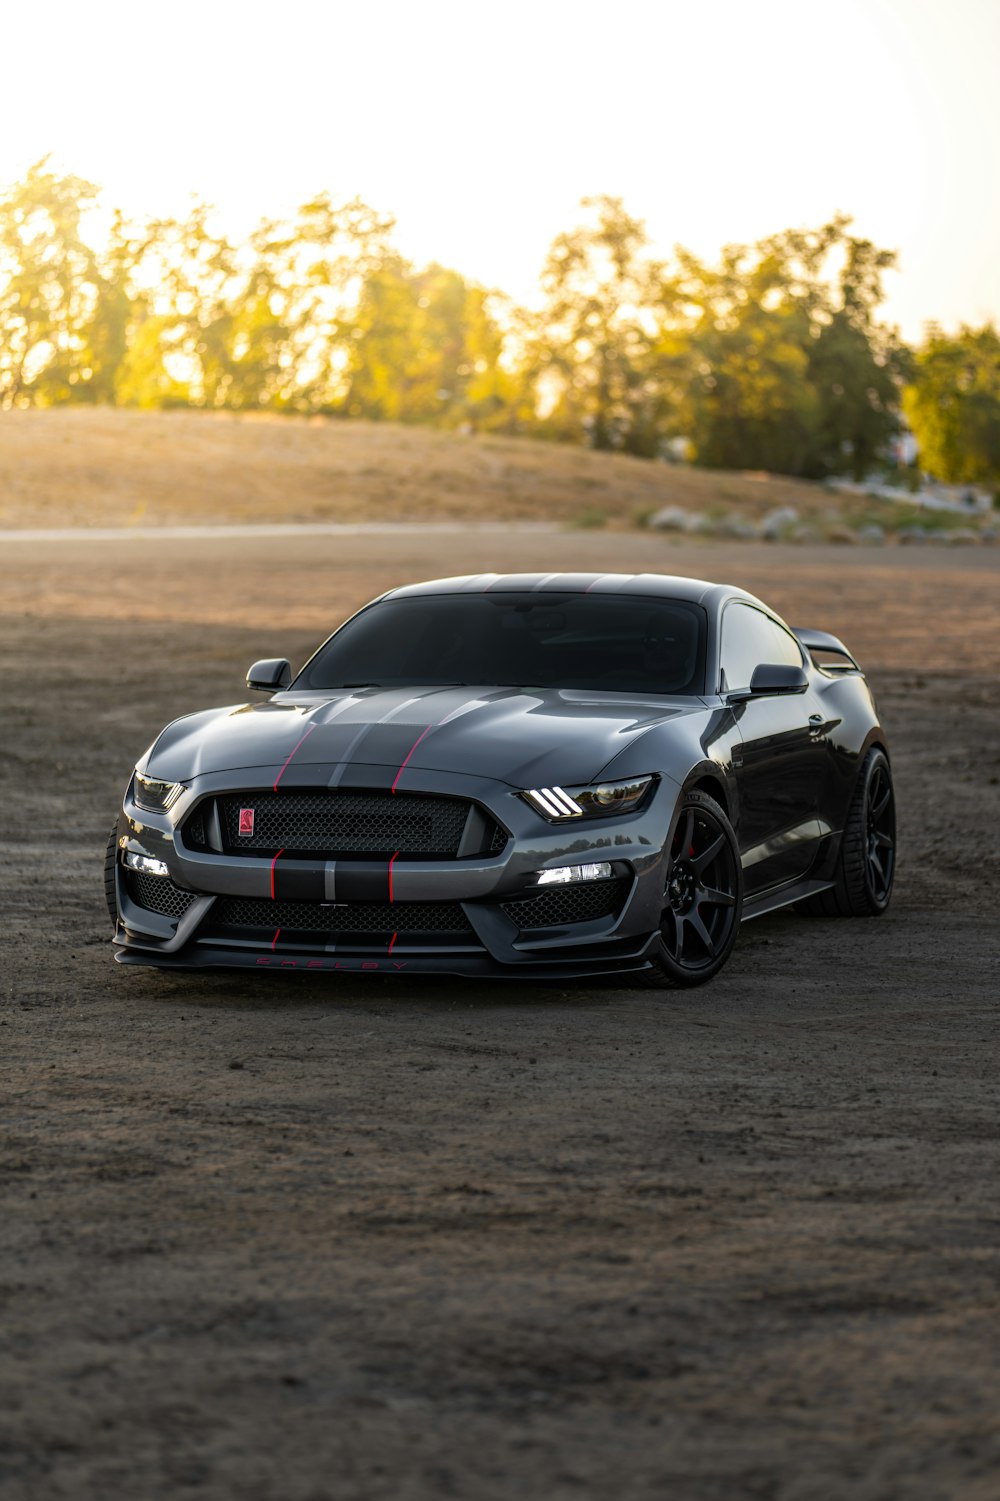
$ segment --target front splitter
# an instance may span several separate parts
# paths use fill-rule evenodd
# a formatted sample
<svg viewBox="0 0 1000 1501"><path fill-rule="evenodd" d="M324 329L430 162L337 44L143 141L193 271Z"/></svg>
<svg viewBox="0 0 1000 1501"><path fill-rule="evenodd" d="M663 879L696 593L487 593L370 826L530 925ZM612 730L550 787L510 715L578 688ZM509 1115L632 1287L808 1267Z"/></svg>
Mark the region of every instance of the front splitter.
<svg viewBox="0 0 1000 1501"><path fill-rule="evenodd" d="M242 952L199 945L196 951L177 954L155 954L148 950L117 947L114 958L120 964L175 970L223 969L266 972L397 976L418 975L449 975L461 978L518 981L606 977L650 969L645 948L640 953L582 960L555 959L541 963L530 960L514 965L503 965L485 954L440 955L375 958L356 956L327 956Z"/></svg>

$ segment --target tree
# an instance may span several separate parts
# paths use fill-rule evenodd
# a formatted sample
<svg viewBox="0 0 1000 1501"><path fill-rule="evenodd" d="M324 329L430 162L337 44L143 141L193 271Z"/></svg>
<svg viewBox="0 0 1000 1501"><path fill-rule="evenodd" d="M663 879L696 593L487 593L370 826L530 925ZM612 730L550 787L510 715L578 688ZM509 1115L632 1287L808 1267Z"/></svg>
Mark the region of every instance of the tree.
<svg viewBox="0 0 1000 1501"><path fill-rule="evenodd" d="M134 344L142 358L128 358L122 380L122 398L140 406L183 397L193 405L236 410L313 411L332 404L341 382L337 351L341 321L358 295L365 276L385 256L392 223L357 199L338 206L322 194L299 208L292 223L263 219L242 246L215 230L210 208L197 203L186 218L151 223L132 306L139 321ZM163 354L159 367L152 358L154 336Z"/></svg>
<svg viewBox="0 0 1000 1501"><path fill-rule="evenodd" d="M654 457L671 437L688 437L698 464L766 469L816 478L850 469L860 477L877 461L893 433L907 353L877 317L893 255L852 234L843 215L814 230L786 230L750 246L729 246L713 266L680 249L671 268L650 257L644 225L614 196L583 200L586 222L555 238L543 266L541 308L528 312L438 264L417 270L391 248L392 221L357 198L340 203L324 192L304 203L289 220L264 218L242 243L219 232L209 207L197 203L185 217L135 224L115 212L104 244L94 248L82 229L98 190L84 179L58 175L44 159L0 198L0 406L82 401L151 407L180 403L208 408L329 413L536 434ZM923 351L907 399L926 457L943 473L967 478L996 474L996 332L991 328L950 341L934 334Z"/></svg>
<svg viewBox="0 0 1000 1501"><path fill-rule="evenodd" d="M652 360L656 329L651 307L658 301L660 268L644 256L647 239L643 223L627 214L621 199L605 196L583 200L583 207L593 211L590 222L556 238L545 261L541 281L546 300L542 311L530 322L525 354L526 365L546 412L539 425L543 433L573 441L588 441L592 447L653 454L658 446L657 421L658 392Z"/></svg>
<svg viewBox="0 0 1000 1501"><path fill-rule="evenodd" d="M761 468L816 478L850 469L860 477L872 466L896 428L901 349L893 332L878 325L875 314L882 297L882 272L893 264L893 255L847 233L850 221L840 215L817 231L786 231L750 246L727 246L718 267L710 268L680 250L679 298L697 312L690 335L691 377L687 423L698 463L720 467ZM832 281L829 261L840 261Z"/></svg>
<svg viewBox="0 0 1000 1501"><path fill-rule="evenodd" d="M802 473L813 447L818 414L816 397L808 382L808 312L789 289L787 270L778 254L761 252L753 262L746 247L726 247L720 267L708 269L687 253L680 252L684 300L699 311L690 336L691 381L688 394L688 430L697 463L712 467L770 469L780 472Z"/></svg>
<svg viewBox="0 0 1000 1501"><path fill-rule="evenodd" d="M347 348L347 389L342 409L349 416L452 425L465 421L488 428L503 421L514 397L514 382L501 366L503 336L492 311L490 294L453 271L434 264L418 272L399 256L390 256L366 278L356 310L341 331Z"/></svg>
<svg viewBox="0 0 1000 1501"><path fill-rule="evenodd" d="M983 484L1000 490L1000 334L990 322L979 329L963 326L957 335L949 337L933 326L915 357L911 382L904 391L903 408L919 446L920 465L947 482Z"/></svg>
<svg viewBox="0 0 1000 1501"><path fill-rule="evenodd" d="M97 197L97 187L82 179L53 173L46 158L31 166L24 180L0 196L0 407L61 402L78 399L90 373L84 330L92 315L99 279L95 253L82 239L80 220Z"/></svg>
<svg viewBox="0 0 1000 1501"><path fill-rule="evenodd" d="M846 233L850 221L840 217L831 224L830 248L840 252L841 262L836 285L839 297L826 308L827 318L821 321L810 359L810 377L820 400L820 422L812 471L816 477L839 473L847 466L858 480L864 477L883 455L888 441L898 428L899 387L908 367L908 354L895 331L877 322L877 311L884 297L882 274L895 266L895 254Z"/></svg>
<svg viewBox="0 0 1000 1501"><path fill-rule="evenodd" d="M138 405L152 407L188 400L188 387L170 375L163 361L169 349L169 324L153 310L153 293L141 285L144 267L156 243L157 225L131 225L120 211L114 211L106 247L96 256L96 293L91 314L81 331L86 380L79 399L112 405Z"/></svg>

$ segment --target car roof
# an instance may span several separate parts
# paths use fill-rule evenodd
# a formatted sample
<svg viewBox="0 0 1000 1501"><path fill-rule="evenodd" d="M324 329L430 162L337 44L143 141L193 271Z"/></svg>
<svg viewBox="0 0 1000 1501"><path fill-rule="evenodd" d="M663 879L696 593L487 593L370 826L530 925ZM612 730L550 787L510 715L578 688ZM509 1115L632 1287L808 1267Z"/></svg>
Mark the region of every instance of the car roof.
<svg viewBox="0 0 1000 1501"><path fill-rule="evenodd" d="M564 573L479 574L438 579L406 585L391 591L387 597L396 598L457 593L484 593L525 592L546 594L587 593L662 597L693 602L707 607L732 597L738 597L758 605L762 603L756 597L737 587L681 576L652 573L627 574L613 573Z"/></svg>

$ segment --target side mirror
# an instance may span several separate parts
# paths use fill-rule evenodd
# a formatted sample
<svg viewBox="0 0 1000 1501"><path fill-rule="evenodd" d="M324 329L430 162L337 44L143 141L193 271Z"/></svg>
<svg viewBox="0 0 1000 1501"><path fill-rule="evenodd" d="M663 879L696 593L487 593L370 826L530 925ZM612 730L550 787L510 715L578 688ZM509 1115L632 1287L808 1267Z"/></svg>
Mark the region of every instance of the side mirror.
<svg viewBox="0 0 1000 1501"><path fill-rule="evenodd" d="M246 685L249 690L265 692L276 692L287 688L291 682L291 668L288 659L264 659L253 664L247 673Z"/></svg>
<svg viewBox="0 0 1000 1501"><path fill-rule="evenodd" d="M803 693L808 687L808 675L803 667L790 665L765 663L757 666L753 672L750 685L750 691L753 696Z"/></svg>

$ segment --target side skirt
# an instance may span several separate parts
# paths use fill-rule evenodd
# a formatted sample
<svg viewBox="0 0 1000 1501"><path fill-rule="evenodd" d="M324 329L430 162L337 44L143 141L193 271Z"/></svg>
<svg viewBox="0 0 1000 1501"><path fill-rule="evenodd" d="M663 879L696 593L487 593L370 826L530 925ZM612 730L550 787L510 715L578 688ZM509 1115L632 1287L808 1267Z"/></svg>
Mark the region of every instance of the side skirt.
<svg viewBox="0 0 1000 1501"><path fill-rule="evenodd" d="M760 893L744 902L742 917L743 923L793 904L810 896L831 888L835 883L829 880L803 880Z"/></svg>

